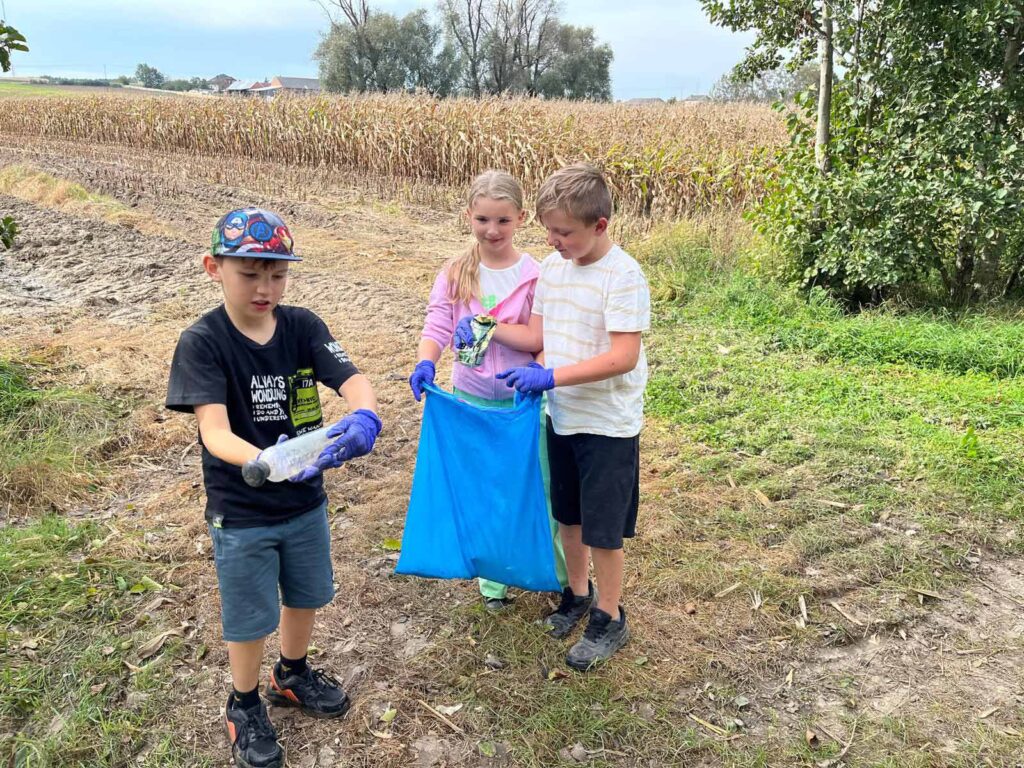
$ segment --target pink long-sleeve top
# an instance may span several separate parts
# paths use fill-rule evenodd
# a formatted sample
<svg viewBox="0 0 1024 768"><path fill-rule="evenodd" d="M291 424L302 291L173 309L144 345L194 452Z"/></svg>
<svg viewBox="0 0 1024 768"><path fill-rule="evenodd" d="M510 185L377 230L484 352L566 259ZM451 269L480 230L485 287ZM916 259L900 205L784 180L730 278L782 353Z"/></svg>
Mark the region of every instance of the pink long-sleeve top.
<svg viewBox="0 0 1024 768"><path fill-rule="evenodd" d="M489 314L501 322L511 324L529 324L539 270L537 263L527 255L521 262L519 281L515 289L491 310L486 310L475 296L468 304L455 304L448 293L447 268L440 271L431 290L422 337L433 340L442 349L453 348L454 329L458 321L466 315ZM495 374L511 367L524 366L535 359L532 353L518 351L491 340L480 368L471 368L455 360L451 382L455 388L475 396L493 400L510 399L514 393L503 381L495 379Z"/></svg>

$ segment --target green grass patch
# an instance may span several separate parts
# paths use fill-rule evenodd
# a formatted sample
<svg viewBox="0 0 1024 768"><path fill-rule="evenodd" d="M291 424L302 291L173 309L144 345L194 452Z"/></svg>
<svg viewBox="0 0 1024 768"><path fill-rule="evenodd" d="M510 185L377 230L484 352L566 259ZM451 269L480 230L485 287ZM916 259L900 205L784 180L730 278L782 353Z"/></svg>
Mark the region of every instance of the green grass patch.
<svg viewBox="0 0 1024 768"><path fill-rule="evenodd" d="M708 232L684 226L659 232L633 249L648 273L654 306L647 344L651 372L645 408L655 443L670 455L649 455L653 473L680 478L677 491L666 478L646 500L647 511L679 516L678 526L658 520L666 534L657 542L639 541L641 594L668 601L694 598L711 602L718 591L739 583L714 633L714 647L731 648L737 637L790 637L795 659L813 659L823 646L860 642L872 632L883 634L944 605L921 605L916 589L954 595L973 578L970 560L1024 551L1019 531L1024 511L1024 327L1020 305L991 306L956 315L935 310L888 307L851 314L822 293L807 294L748 274L743 267L757 262L757 241L738 238L739 250L723 256ZM973 722L973 717L916 714L879 719L863 709L854 762L858 765L902 765L898 756ZM838 753L838 743L808 751L798 731L758 742L704 742L719 764L734 766L808 765ZM959 738L942 765L976 765L981 755L999 765L1018 756L1020 737L1002 739L978 731ZM726 663L727 679L741 679L752 658ZM807 630L797 629L800 596L805 597L811 622ZM764 604L747 622L749 595L763 596ZM833 600L863 622L859 627L828 604ZM764 660L780 683L785 677L768 657ZM938 675L937 667L923 660L923 668Z"/></svg>
<svg viewBox="0 0 1024 768"><path fill-rule="evenodd" d="M161 236L177 236L170 228L147 213L138 211L111 197L94 192L72 181L58 177L26 165L15 164L0 169L0 192L47 207L105 220L114 224L131 227L145 234Z"/></svg>
<svg viewBox="0 0 1024 768"><path fill-rule="evenodd" d="M158 631L137 619L142 605L165 587L147 579L147 568L141 564L100 554L109 530L95 523L73 524L56 516L45 516L23 525L0 528L0 721L8 734L0 740L0 753L6 752L12 765L27 768L38 766L101 767L135 764L147 766L197 765L194 755L176 745L162 718L159 692L169 671L173 647L144 662L137 657L137 645Z"/></svg>
<svg viewBox="0 0 1024 768"><path fill-rule="evenodd" d="M14 164L0 170L0 191L52 207L73 206L90 208L101 215L110 216L129 212L128 207L113 198L90 191L83 186L24 165Z"/></svg>
<svg viewBox="0 0 1024 768"><path fill-rule="evenodd" d="M717 284L707 285L695 300L695 312L756 335L777 350L810 353L820 360L834 359L867 365L883 364L904 365L953 373L987 373L996 377L1017 377L1024 369L1024 311L1012 306L959 316L939 312L880 309L848 315L821 291L806 297L781 285L765 283L749 276L733 275Z"/></svg>
<svg viewBox="0 0 1024 768"><path fill-rule="evenodd" d="M0 81L0 99L9 98L44 97L60 97L94 95L102 91L100 89L74 88L33 83L5 82Z"/></svg>
<svg viewBox="0 0 1024 768"><path fill-rule="evenodd" d="M657 419L684 426L688 437L713 451L694 459L703 472L720 477L726 474L779 500L820 495L861 508L859 516L865 523L884 513L896 513L934 533L964 524L995 533L1002 521L1024 518L1024 501L1016 491L1024 478L1024 382L1018 377L1024 334L1015 316L982 315L956 320L928 315L844 314L822 297L807 299L777 286L736 274L705 283L687 302L662 303L651 339L652 378L648 390L648 413ZM801 531L796 544L810 556L822 546L809 531Z"/></svg>
<svg viewBox="0 0 1024 768"><path fill-rule="evenodd" d="M112 437L116 429L118 403L46 381L53 367L43 362L28 365L0 357L0 442L5 448L0 454L0 503L16 503L22 508L59 507L70 497L76 497L95 485L102 473L101 446Z"/></svg>

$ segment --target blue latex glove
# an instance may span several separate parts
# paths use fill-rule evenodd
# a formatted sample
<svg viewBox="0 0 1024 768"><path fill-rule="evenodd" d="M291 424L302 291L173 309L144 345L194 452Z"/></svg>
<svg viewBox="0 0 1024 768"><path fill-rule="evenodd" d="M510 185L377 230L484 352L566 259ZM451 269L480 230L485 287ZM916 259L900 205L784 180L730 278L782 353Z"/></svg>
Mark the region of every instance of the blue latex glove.
<svg viewBox="0 0 1024 768"><path fill-rule="evenodd" d="M472 325L474 315L467 315L459 320L454 330L455 349L461 349L473 346L475 340Z"/></svg>
<svg viewBox="0 0 1024 768"><path fill-rule="evenodd" d="M325 470L340 467L345 461L370 453L383 424L374 412L361 408L338 421L327 430L327 437L336 439L324 448L313 465L305 468L288 480L292 482L308 482L321 474Z"/></svg>
<svg viewBox="0 0 1024 768"><path fill-rule="evenodd" d="M416 364L413 372L409 378L409 384L413 394L417 402L421 402L424 385L433 384L435 376L435 364L429 360L422 360Z"/></svg>
<svg viewBox="0 0 1024 768"><path fill-rule="evenodd" d="M382 428L382 422L374 412L366 409L359 409L343 418L328 429L327 436L335 439L321 454L316 463L323 468L333 468L341 465L344 461L368 454L373 449L376 439Z"/></svg>
<svg viewBox="0 0 1024 768"><path fill-rule="evenodd" d="M553 368L546 368L536 362L532 362L527 366L508 369L496 375L497 379L504 380L507 387L513 387L522 394L535 393L540 393L555 387Z"/></svg>

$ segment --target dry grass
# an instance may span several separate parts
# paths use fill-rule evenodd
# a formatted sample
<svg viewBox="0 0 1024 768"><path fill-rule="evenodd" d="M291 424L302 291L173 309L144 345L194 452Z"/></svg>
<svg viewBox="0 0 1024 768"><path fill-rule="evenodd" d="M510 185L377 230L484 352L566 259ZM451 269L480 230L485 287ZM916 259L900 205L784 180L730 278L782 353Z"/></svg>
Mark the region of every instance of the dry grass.
<svg viewBox="0 0 1024 768"><path fill-rule="evenodd" d="M9 195L48 207L86 216L93 216L115 224L129 226L145 234L174 237L177 233L158 219L133 210L115 199L89 191L80 185L24 165L11 165L0 170L0 193Z"/></svg>
<svg viewBox="0 0 1024 768"><path fill-rule="evenodd" d="M177 150L212 158L238 157L293 166L351 170L387 179L392 189L414 182L462 188L478 172L493 167L509 170L532 193L547 174L570 161L587 160L602 165L615 192L620 213L670 217L718 208L741 209L762 193L767 156L785 140L782 123L770 109L745 105L677 105L658 108L528 100L439 100L409 96L361 96L255 100L185 100L102 98L13 101L0 117L0 133L115 144L157 151Z"/></svg>

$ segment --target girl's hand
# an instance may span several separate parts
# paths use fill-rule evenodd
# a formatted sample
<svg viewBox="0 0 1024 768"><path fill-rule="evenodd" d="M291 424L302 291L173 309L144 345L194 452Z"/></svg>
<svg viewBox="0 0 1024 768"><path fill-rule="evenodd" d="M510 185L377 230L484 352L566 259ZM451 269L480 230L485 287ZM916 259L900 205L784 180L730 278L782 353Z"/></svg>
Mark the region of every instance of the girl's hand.
<svg viewBox="0 0 1024 768"><path fill-rule="evenodd" d="M421 402L423 391L423 386L434 384L435 372L435 364L429 360L421 360L416 366L409 378L409 384L413 394L417 402Z"/></svg>
<svg viewBox="0 0 1024 768"><path fill-rule="evenodd" d="M459 320L454 330L455 348L460 349L473 346L475 339L472 327L473 315L467 315Z"/></svg>

